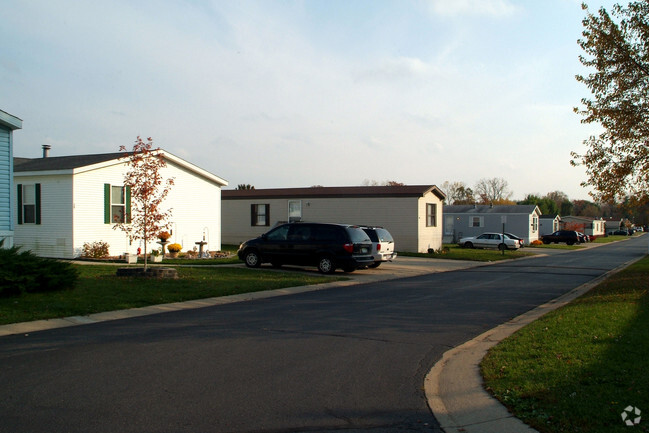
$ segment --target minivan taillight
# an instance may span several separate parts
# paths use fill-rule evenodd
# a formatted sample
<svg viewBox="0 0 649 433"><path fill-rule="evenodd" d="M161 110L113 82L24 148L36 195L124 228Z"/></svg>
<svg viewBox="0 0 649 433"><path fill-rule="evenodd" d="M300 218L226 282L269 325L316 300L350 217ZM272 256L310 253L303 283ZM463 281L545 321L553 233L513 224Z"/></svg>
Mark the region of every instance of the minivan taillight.
<svg viewBox="0 0 649 433"><path fill-rule="evenodd" d="M347 243L343 245L344 250L349 253L353 253L354 248L353 243Z"/></svg>
<svg viewBox="0 0 649 433"><path fill-rule="evenodd" d="M380 251L381 249L381 245L379 242L377 245L377 251Z"/></svg>

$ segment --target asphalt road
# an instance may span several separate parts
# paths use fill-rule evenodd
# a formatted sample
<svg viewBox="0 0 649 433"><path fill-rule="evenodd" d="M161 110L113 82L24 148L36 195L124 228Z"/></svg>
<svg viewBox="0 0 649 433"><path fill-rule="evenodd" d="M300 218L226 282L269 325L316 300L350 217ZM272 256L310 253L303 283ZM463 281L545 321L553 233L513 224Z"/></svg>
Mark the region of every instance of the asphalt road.
<svg viewBox="0 0 649 433"><path fill-rule="evenodd" d="M428 408L423 389L424 376L445 351L647 252L647 237L643 237L591 249L462 270L267 299L0 338L0 432L325 432L338 430L372 432L440 431L436 420Z"/></svg>

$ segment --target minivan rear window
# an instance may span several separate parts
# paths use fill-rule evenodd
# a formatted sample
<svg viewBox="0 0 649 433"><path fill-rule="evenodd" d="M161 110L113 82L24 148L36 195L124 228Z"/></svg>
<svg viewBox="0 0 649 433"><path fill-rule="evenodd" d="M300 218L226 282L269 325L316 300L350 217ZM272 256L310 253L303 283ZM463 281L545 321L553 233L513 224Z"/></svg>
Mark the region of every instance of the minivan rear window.
<svg viewBox="0 0 649 433"><path fill-rule="evenodd" d="M370 238L368 236L363 230L358 227L347 227L346 230L348 233L352 242L354 243L365 242L371 242Z"/></svg>

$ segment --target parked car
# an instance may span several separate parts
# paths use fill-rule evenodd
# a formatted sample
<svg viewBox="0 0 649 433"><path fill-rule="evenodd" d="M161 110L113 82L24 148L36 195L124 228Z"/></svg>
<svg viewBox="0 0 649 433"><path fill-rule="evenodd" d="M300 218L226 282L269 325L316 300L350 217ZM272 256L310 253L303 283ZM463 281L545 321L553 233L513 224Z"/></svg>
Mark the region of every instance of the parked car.
<svg viewBox="0 0 649 433"><path fill-rule="evenodd" d="M579 242L582 243L590 242L591 240L589 235L585 235L584 233L578 231L576 232L579 239Z"/></svg>
<svg viewBox="0 0 649 433"><path fill-rule="evenodd" d="M542 236L541 239L544 244L557 243L565 243L568 245L573 245L580 242L580 238L578 232L574 231L566 230L559 230L551 234Z"/></svg>
<svg viewBox="0 0 649 433"><path fill-rule="evenodd" d="M628 236L629 234L628 230L626 229L621 229L608 233L611 235L619 235Z"/></svg>
<svg viewBox="0 0 649 433"><path fill-rule="evenodd" d="M503 233L511 239L518 240L521 248L524 247L524 239L511 233L507 232Z"/></svg>
<svg viewBox="0 0 649 433"><path fill-rule="evenodd" d="M258 267L263 263L271 263L274 267L279 267L285 264L305 266L316 266L321 273L329 274L334 272L337 268L341 268L346 272L351 272L359 268L372 265L375 260L372 254L372 242L366 233L358 226L341 224L307 223L298 222L282 224L257 238L242 243L237 253L239 258L245 262L246 266L253 268Z"/></svg>
<svg viewBox="0 0 649 433"><path fill-rule="evenodd" d="M394 240L389 231L381 227L362 227L363 231L368 235L373 244L372 253L375 262L368 267L374 268L378 267L382 262L394 260L397 256L397 254L394 249L395 245Z"/></svg>
<svg viewBox="0 0 649 433"><path fill-rule="evenodd" d="M518 240L512 239L507 236L500 233L484 233L476 237L469 237L461 238L458 243L461 246L467 248L497 248L501 250L508 249L516 249L520 248L520 244Z"/></svg>

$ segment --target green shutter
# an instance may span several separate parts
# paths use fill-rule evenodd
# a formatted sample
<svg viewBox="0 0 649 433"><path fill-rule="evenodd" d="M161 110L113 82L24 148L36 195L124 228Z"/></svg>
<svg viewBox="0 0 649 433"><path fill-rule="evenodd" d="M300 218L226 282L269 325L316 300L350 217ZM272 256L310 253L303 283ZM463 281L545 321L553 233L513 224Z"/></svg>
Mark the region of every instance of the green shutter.
<svg viewBox="0 0 649 433"><path fill-rule="evenodd" d="M251 204L251 226L255 226L256 224L256 208L255 204Z"/></svg>
<svg viewBox="0 0 649 433"><path fill-rule="evenodd" d="M126 185L125 190L125 211L126 213L125 218L125 222L127 223L131 223L131 187Z"/></svg>
<svg viewBox="0 0 649 433"><path fill-rule="evenodd" d="M17 187L17 223L19 224L23 224L23 212L22 191L22 184L18 184Z"/></svg>
<svg viewBox="0 0 649 433"><path fill-rule="evenodd" d="M110 199L111 189L111 185L109 184L104 184L104 223L106 224L110 224L111 222L111 203Z"/></svg>
<svg viewBox="0 0 649 433"><path fill-rule="evenodd" d="M36 182L35 187L35 223L38 225L42 224L41 223L41 184Z"/></svg>

